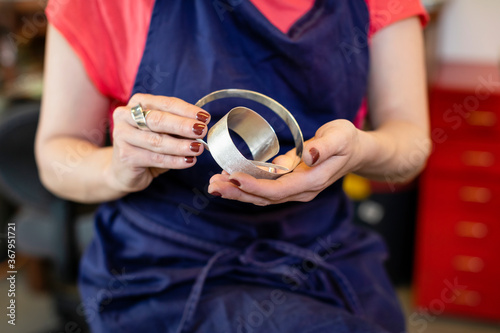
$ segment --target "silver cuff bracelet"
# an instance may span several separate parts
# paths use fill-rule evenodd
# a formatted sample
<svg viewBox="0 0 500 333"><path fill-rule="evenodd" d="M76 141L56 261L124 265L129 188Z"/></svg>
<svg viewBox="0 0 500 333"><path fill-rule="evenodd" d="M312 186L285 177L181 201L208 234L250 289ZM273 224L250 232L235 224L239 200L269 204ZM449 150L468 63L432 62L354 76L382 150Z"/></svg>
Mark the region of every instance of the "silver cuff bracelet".
<svg viewBox="0 0 500 333"><path fill-rule="evenodd" d="M242 172L260 179L276 179L284 174L291 172L301 162L304 142L302 133L296 120L288 110L276 101L262 94L253 91L237 89L227 89L213 92L200 99L195 105L201 107L215 100L226 98L240 98L254 101L263 105L270 109L286 123L292 134L295 145L295 156L291 168L265 162L279 153L279 143L275 131L265 119L254 111L245 107L236 107L232 109L214 125L210 129L207 135L207 142L200 140L211 153L214 159L221 168L230 174L237 172ZM246 159L240 152L231 138L229 129L233 131L239 135L249 147L253 160Z"/></svg>

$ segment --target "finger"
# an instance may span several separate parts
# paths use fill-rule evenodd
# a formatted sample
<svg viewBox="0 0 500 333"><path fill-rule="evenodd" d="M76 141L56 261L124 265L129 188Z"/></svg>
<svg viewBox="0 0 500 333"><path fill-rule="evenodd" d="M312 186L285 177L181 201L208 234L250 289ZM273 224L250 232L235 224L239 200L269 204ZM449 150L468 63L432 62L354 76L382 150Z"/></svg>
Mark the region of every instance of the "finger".
<svg viewBox="0 0 500 333"><path fill-rule="evenodd" d="M211 184L215 182L229 182L229 174L224 171L223 170L222 174L217 174L211 177L209 183L210 184Z"/></svg>
<svg viewBox="0 0 500 333"><path fill-rule="evenodd" d="M193 166L197 160L195 156L177 156L158 153L154 152L138 147L133 146L127 143L123 143L117 150L118 158L119 162L124 165L128 165L132 167L147 168L172 169L184 169Z"/></svg>
<svg viewBox="0 0 500 333"><path fill-rule="evenodd" d="M291 156L284 154L286 155L281 155L276 157L273 161L272 163L286 168L289 170L290 170L294 167L293 166L295 160L295 156ZM285 173L286 171L280 169L276 169L276 172L279 173Z"/></svg>
<svg viewBox="0 0 500 333"><path fill-rule="evenodd" d="M174 137L170 135L148 131L138 131L130 127L129 127L121 131L121 134L117 134L118 136L123 137L123 140L132 145L158 153L181 156L198 156L205 150L202 144L196 141Z"/></svg>
<svg viewBox="0 0 500 333"><path fill-rule="evenodd" d="M146 117L146 123L150 130L154 132L164 133L176 135L188 138L203 138L206 134L208 129L206 124L193 119L180 116L166 112L154 110L151 110Z"/></svg>
<svg viewBox="0 0 500 333"><path fill-rule="evenodd" d="M261 206L265 206L273 203L265 198L259 197L249 193L246 193L230 182L221 181L217 181L210 184L208 190L209 194L220 194L221 197L227 199L236 200L241 202L250 203Z"/></svg>
<svg viewBox="0 0 500 333"><path fill-rule="evenodd" d="M206 111L192 104L186 102L178 98L173 97L161 96L146 94L134 94L127 105L130 108L140 103L144 109L155 110L166 112L180 116L195 119L206 124L208 124L210 120L210 114Z"/></svg>
<svg viewBox="0 0 500 333"><path fill-rule="evenodd" d="M312 200L319 193L315 191L304 191L288 197L284 196L278 199L278 200L266 197L262 197L255 194L244 191L232 182L224 181L215 181L210 184L209 189L208 188L209 193L216 193L225 199L236 200L242 202L250 203L261 206L264 206L272 204L277 204L290 201L295 201L304 202Z"/></svg>
<svg viewBox="0 0 500 333"><path fill-rule="evenodd" d="M266 198L273 202L280 201L299 192L294 188L299 188L296 182L286 181L287 175L285 175L275 180L263 179L256 179L248 174L237 172L229 176L229 180L237 187L243 191L258 197Z"/></svg>
<svg viewBox="0 0 500 333"><path fill-rule="evenodd" d="M207 125L194 119L184 117L167 112L152 110L146 115L146 123L149 129L154 132L175 135L187 138L203 138L207 132ZM115 125L124 122L128 124L133 128L138 128L137 124L130 114L130 110L124 107L116 109L113 115Z"/></svg>
<svg viewBox="0 0 500 333"><path fill-rule="evenodd" d="M343 155L348 147L353 144L356 129L353 124L346 120L337 120L323 125L316 133L315 137L307 141L304 147L303 161L309 166L317 165L334 155Z"/></svg>

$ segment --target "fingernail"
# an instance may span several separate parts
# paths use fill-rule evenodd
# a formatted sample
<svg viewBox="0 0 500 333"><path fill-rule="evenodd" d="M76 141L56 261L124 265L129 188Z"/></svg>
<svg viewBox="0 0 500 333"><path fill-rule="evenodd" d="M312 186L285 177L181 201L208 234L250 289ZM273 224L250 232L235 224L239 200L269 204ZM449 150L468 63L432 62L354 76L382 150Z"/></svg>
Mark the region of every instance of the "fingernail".
<svg viewBox="0 0 500 333"><path fill-rule="evenodd" d="M196 118L199 121L206 123L209 118L210 118L210 114L204 111L201 111L197 113Z"/></svg>
<svg viewBox="0 0 500 333"><path fill-rule="evenodd" d="M312 158L312 165L313 165L318 161L319 157L320 157L319 152L316 148L311 148L309 151L310 154Z"/></svg>
<svg viewBox="0 0 500 333"><path fill-rule="evenodd" d="M197 135L202 135L203 133L204 128L205 130L206 125L204 124L196 123L193 127L193 132Z"/></svg>
<svg viewBox="0 0 500 333"><path fill-rule="evenodd" d="M222 197L222 195L218 192L212 192L211 195L214 196L218 197Z"/></svg>
<svg viewBox="0 0 500 333"><path fill-rule="evenodd" d="M194 157L184 157L186 163L190 164L194 162Z"/></svg>
<svg viewBox="0 0 500 333"><path fill-rule="evenodd" d="M229 181L238 187L242 186L241 185L241 184L238 180L234 179L229 179L231 180Z"/></svg>
<svg viewBox="0 0 500 333"><path fill-rule="evenodd" d="M194 142L190 144L190 150L193 152L198 152L200 151L201 143L197 142Z"/></svg>

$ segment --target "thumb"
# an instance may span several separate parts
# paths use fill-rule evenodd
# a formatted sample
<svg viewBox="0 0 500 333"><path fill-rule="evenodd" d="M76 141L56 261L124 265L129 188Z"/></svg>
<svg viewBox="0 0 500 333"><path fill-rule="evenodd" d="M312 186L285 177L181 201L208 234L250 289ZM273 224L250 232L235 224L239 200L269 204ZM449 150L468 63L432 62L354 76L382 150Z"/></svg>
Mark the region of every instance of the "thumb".
<svg viewBox="0 0 500 333"><path fill-rule="evenodd" d="M314 137L306 142L304 148L303 161L309 166L315 166L320 164L332 156L339 155L343 155L344 150L349 144L352 131L356 130L353 124L346 120L337 120L328 123L319 128Z"/></svg>
<svg viewBox="0 0 500 333"><path fill-rule="evenodd" d="M170 169L154 168L150 168L150 171L153 177L154 178L155 178L164 173L168 171Z"/></svg>

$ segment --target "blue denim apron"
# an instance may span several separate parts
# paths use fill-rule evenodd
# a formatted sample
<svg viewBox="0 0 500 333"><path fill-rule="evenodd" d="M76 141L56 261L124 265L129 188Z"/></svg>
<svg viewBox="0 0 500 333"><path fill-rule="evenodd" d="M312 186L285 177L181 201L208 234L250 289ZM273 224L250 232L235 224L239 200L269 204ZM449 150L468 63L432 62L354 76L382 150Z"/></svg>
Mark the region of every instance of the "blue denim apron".
<svg viewBox="0 0 500 333"><path fill-rule="evenodd" d="M211 196L207 192L209 177L221 171L208 152L204 153L194 167L184 170L172 170L155 179L147 189L101 206L96 217L96 236L82 259L80 278L82 310L94 332L236 332L403 332L404 323L397 300L382 267L386 252L383 242L375 235L352 226L350 206L339 180L308 203L293 202L265 207L259 207ZM366 93L369 57L367 46L359 43L359 33L365 31L370 21L365 0L317 0L313 8L284 34L267 20L250 1L156 0L146 45L134 86L134 92L177 97L192 103L212 91L229 88L254 90L272 97L293 113L302 129L305 139L311 138L319 127L332 120L341 118L353 120ZM211 125L220 119L237 101L212 102L207 109L212 115ZM282 152L293 148L293 140L283 127L270 116L270 121L281 136Z"/></svg>

